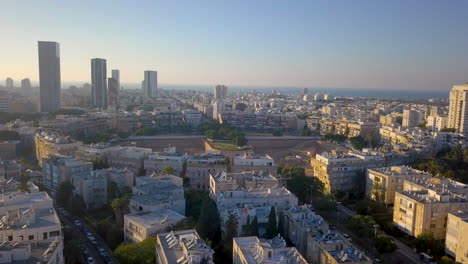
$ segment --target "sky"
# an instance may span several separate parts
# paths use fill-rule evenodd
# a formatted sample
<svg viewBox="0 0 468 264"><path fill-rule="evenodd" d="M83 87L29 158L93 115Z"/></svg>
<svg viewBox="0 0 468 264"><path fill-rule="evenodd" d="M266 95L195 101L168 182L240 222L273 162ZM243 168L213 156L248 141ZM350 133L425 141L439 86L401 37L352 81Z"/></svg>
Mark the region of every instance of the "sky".
<svg viewBox="0 0 468 264"><path fill-rule="evenodd" d="M0 84L7 76L17 80L27 77L38 81L37 40L55 41L60 42L62 82L90 82L91 58L106 58L109 74L111 69L121 69L121 83L141 83L144 70L158 70L159 83L209 85L221 84L242 86L309 87L415 90L449 90L453 85L468 82L468 21L467 17L468 1L462 0L443 1L439 0L290 0L186 0L148 1L68 0L0 0Z"/></svg>

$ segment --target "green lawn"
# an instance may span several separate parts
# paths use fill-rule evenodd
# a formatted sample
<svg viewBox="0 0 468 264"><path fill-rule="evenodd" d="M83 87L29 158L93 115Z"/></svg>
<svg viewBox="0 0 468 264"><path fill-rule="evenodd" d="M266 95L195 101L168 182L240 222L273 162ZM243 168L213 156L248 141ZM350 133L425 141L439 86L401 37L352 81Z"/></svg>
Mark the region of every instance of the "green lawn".
<svg viewBox="0 0 468 264"><path fill-rule="evenodd" d="M245 146L239 147L234 144L230 143L222 142L211 142L211 146L216 149L221 150L228 151L232 151L247 150L252 148L249 146Z"/></svg>

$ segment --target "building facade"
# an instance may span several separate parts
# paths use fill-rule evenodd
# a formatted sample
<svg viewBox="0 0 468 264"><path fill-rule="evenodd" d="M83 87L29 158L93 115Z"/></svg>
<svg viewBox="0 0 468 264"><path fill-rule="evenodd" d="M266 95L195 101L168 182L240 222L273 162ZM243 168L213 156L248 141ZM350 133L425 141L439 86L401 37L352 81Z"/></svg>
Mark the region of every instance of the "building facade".
<svg viewBox="0 0 468 264"><path fill-rule="evenodd" d="M51 112L57 110L61 107L61 83L60 60L60 53L59 42L39 41L38 44L39 70L40 103L40 112Z"/></svg>
<svg viewBox="0 0 468 264"><path fill-rule="evenodd" d="M92 106L100 108L106 108L108 104L108 100L107 77L107 67L105 59L97 58L91 59L91 79L92 91L91 96Z"/></svg>

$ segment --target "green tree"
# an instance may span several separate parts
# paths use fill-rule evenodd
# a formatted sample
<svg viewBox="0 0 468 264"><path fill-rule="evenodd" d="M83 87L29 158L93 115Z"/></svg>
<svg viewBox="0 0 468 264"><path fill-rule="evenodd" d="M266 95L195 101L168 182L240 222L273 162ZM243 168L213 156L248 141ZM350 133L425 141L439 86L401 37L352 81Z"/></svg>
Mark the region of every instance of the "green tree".
<svg viewBox="0 0 468 264"><path fill-rule="evenodd" d="M310 203L312 196L317 196L321 195L322 191L323 191L324 185L321 181L314 177L302 176L296 176L291 179L287 180L287 189L296 195L301 203Z"/></svg>
<svg viewBox="0 0 468 264"><path fill-rule="evenodd" d="M73 186L70 181L65 181L61 183L60 183L56 193L56 203L61 207L63 207L69 209L71 208L71 201L73 194Z"/></svg>
<svg viewBox="0 0 468 264"><path fill-rule="evenodd" d="M443 257L439 260L441 261L438 261L438 264L455 264L456 262L452 259L446 256L441 256Z"/></svg>
<svg viewBox="0 0 468 264"><path fill-rule="evenodd" d="M285 231L284 218L284 214L285 213L282 212L278 213L278 219L279 217L278 224L278 230L279 234L283 237L286 237L284 231Z"/></svg>
<svg viewBox="0 0 468 264"><path fill-rule="evenodd" d="M223 250L226 257L228 258L232 257L233 243L233 238L238 236L237 232L238 222L237 218L234 214L230 214L225 224L222 241L223 241ZM231 260L227 260L228 262L232 262L232 258Z"/></svg>
<svg viewBox="0 0 468 264"><path fill-rule="evenodd" d="M269 214L268 221L266 228L265 238L271 239L278 235L278 228L276 214L276 210L274 206L272 206L272 207Z"/></svg>
<svg viewBox="0 0 468 264"><path fill-rule="evenodd" d="M249 236L257 236L257 237L259 236L259 232L258 221L257 216L255 216L251 223L250 228Z"/></svg>
<svg viewBox="0 0 468 264"><path fill-rule="evenodd" d="M121 197L115 198L111 201L111 206L114 212L115 218L118 225L118 226L123 227L123 219L124 215L130 212L129 205L129 204L132 194L127 192L128 193L124 193Z"/></svg>
<svg viewBox="0 0 468 264"><path fill-rule="evenodd" d="M312 201L313 204L315 209L319 211L327 211L336 210L336 203L335 199L333 195L325 195L323 196L314 198Z"/></svg>
<svg viewBox="0 0 468 264"><path fill-rule="evenodd" d="M163 174L175 175L173 174L175 173L173 168L168 166L169 167L162 168L164 169L160 172Z"/></svg>
<svg viewBox="0 0 468 264"><path fill-rule="evenodd" d="M428 252L433 255L440 256L444 255L444 248L445 246L443 240L436 240L432 234L433 233L425 232L427 233L423 233L414 240L414 247L419 251Z"/></svg>
<svg viewBox="0 0 468 264"><path fill-rule="evenodd" d="M250 215L247 215L247 218L246 223L243 227L243 234L244 236L248 236L250 235L250 231L251 225Z"/></svg>
<svg viewBox="0 0 468 264"><path fill-rule="evenodd" d="M370 216L357 215L348 219L347 224L350 229L355 231L356 234L359 234L365 236L372 236L374 228L374 225L376 225L376 223L374 219Z"/></svg>
<svg viewBox="0 0 468 264"><path fill-rule="evenodd" d="M444 128L439 131L441 132L448 132L455 133L456 132L456 128Z"/></svg>
<svg viewBox="0 0 468 264"><path fill-rule="evenodd" d="M364 148L368 146L368 142L362 137L361 136L357 136L355 137L351 137L350 140L351 143L354 150L355 149L360 151Z"/></svg>
<svg viewBox="0 0 468 264"><path fill-rule="evenodd" d="M118 246L114 252L114 254L118 261L122 264L152 264L156 262L156 251L155 249L157 241L156 237L149 237L139 243L128 244L123 243Z"/></svg>
<svg viewBox="0 0 468 264"><path fill-rule="evenodd" d="M200 214L196 227L196 229L201 237L209 240L213 242L213 243L217 243L220 239L219 234L221 233L220 224L220 217L216 205L212 199L208 198L204 199L201 207Z"/></svg>
<svg viewBox="0 0 468 264"><path fill-rule="evenodd" d="M275 136L283 136L283 133L279 130L277 130L273 132L272 135Z"/></svg>
<svg viewBox="0 0 468 264"><path fill-rule="evenodd" d="M398 248L394 241L389 237L384 235L378 235L374 240L374 244L379 253L383 254L384 253L389 253L394 251Z"/></svg>
<svg viewBox="0 0 468 264"><path fill-rule="evenodd" d="M92 160L93 168L93 170L98 170L102 169L109 168L109 166L106 161L103 158L97 157L96 158Z"/></svg>

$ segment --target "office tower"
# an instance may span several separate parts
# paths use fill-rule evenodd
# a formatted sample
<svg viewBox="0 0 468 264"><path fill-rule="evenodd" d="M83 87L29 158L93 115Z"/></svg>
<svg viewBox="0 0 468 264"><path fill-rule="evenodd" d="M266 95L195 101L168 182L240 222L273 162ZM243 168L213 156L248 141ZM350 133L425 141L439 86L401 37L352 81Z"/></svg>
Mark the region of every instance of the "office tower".
<svg viewBox="0 0 468 264"><path fill-rule="evenodd" d="M10 89L14 87L14 82L12 78L6 78L5 83L6 88Z"/></svg>
<svg viewBox="0 0 468 264"><path fill-rule="evenodd" d="M26 79L22 79L21 82L21 88L25 90L30 90L31 88L31 83L29 78L24 78Z"/></svg>
<svg viewBox="0 0 468 264"><path fill-rule="evenodd" d="M419 111L411 110L403 110L403 113L402 126L407 127L415 127L422 122L422 115Z"/></svg>
<svg viewBox="0 0 468 264"><path fill-rule="evenodd" d="M305 95L309 93L309 92L308 88L303 88L303 93L301 94Z"/></svg>
<svg viewBox="0 0 468 264"><path fill-rule="evenodd" d="M117 86L119 90L121 86L120 83L120 70L116 69L113 69L112 71L112 75L111 77L117 81Z"/></svg>
<svg viewBox="0 0 468 264"><path fill-rule="evenodd" d="M157 71L152 71L146 70L148 71L144 71L144 75L143 88L144 95L149 97L154 98L158 96L157 77Z"/></svg>
<svg viewBox="0 0 468 264"><path fill-rule="evenodd" d="M214 90L214 94L215 100L219 100L226 99L227 97L227 91L228 87L224 85L217 85Z"/></svg>
<svg viewBox="0 0 468 264"><path fill-rule="evenodd" d="M46 41L38 41L39 65L40 106L40 112L49 112L57 110L60 108L60 93L61 85L60 62L60 54L59 43Z"/></svg>
<svg viewBox="0 0 468 264"><path fill-rule="evenodd" d="M119 94L119 81L114 78L108 78L108 94L109 96L108 101L109 105L114 107L118 106Z"/></svg>
<svg viewBox="0 0 468 264"><path fill-rule="evenodd" d="M457 85L453 86L453 88L450 93L449 100L449 109L448 124L448 128L455 128L458 133L468 134L468 107L467 103L468 91L468 83L461 85Z"/></svg>
<svg viewBox="0 0 468 264"><path fill-rule="evenodd" d="M91 60L92 90L91 98L92 100L92 106L95 107L106 108L107 106L108 95L107 94L107 73L106 60L99 58L95 58Z"/></svg>

